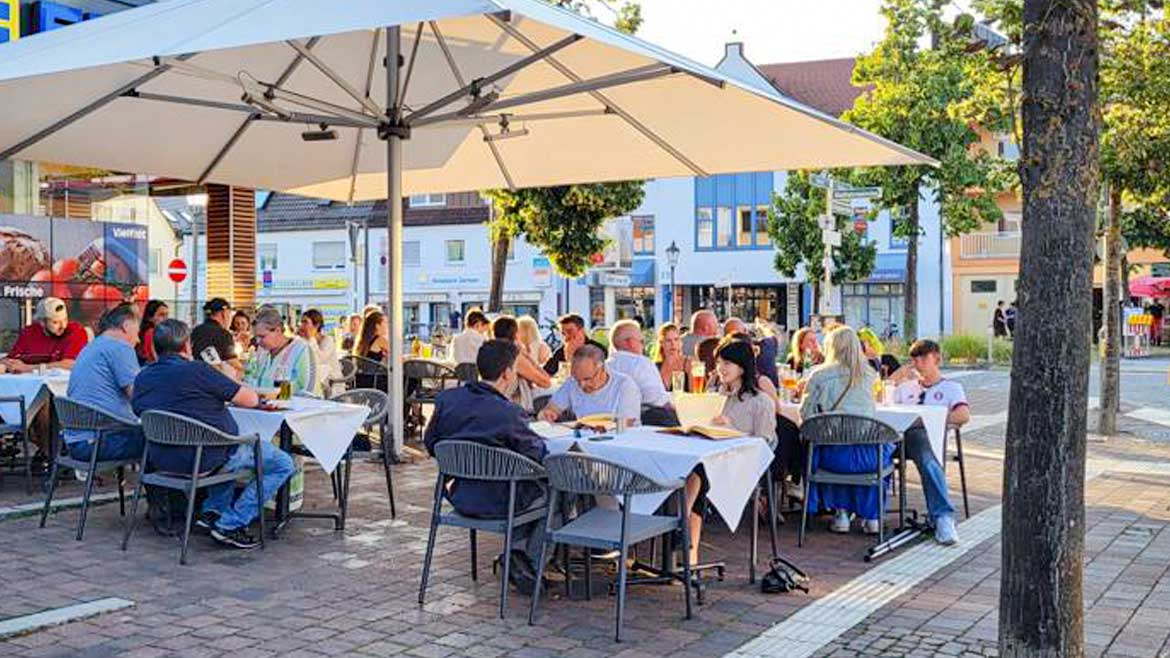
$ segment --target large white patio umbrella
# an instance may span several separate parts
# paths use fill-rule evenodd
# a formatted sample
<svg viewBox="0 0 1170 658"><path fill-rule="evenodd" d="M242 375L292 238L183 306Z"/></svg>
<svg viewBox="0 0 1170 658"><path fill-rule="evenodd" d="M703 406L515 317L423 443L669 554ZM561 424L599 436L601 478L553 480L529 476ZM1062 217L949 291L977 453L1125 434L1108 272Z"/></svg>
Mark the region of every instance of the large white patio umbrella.
<svg viewBox="0 0 1170 658"><path fill-rule="evenodd" d="M0 46L0 160L15 157L286 191L338 200L401 199L404 194L767 170L878 165L933 164L930 158L848 125L773 92L739 80L539 0L167 0ZM389 207L389 277L392 354L402 354L401 202ZM402 378L390 378L395 447L403 441Z"/></svg>

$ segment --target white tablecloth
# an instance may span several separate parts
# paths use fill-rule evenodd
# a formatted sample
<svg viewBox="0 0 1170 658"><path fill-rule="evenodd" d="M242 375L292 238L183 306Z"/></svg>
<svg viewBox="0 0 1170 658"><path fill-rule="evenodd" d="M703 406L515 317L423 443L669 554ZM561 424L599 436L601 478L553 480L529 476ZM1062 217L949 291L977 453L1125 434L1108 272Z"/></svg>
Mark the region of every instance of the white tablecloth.
<svg viewBox="0 0 1170 658"><path fill-rule="evenodd" d="M24 374L0 374L0 396L18 396L24 398L27 412L27 408L45 386L53 395L62 396L66 394L69 381L69 371L53 369L43 374L30 373ZM19 407L14 404L1 404L0 413L6 422L13 423L19 422Z"/></svg>
<svg viewBox="0 0 1170 658"><path fill-rule="evenodd" d="M547 445L551 454L565 453L575 441L584 453L612 460L660 481L683 479L700 463L704 466L709 486L707 497L732 531L736 530L746 503L774 456L764 439L753 437L715 441L706 439L662 434L647 428L624 431L612 440L600 441L569 437L547 439ZM637 495L632 501L634 513L651 514L671 494Z"/></svg>
<svg viewBox="0 0 1170 658"><path fill-rule="evenodd" d="M369 411L366 407L310 398L296 397L288 401L289 409L274 411L228 407L237 424L241 435L256 433L263 439L268 439L277 435L284 423L294 432L301 442L313 455L327 473L332 473L344 455L354 436L367 418Z"/></svg>
<svg viewBox="0 0 1170 658"><path fill-rule="evenodd" d="M926 430L933 452L940 463L945 463L944 447L948 410L944 407L921 405L883 405L877 407L875 415L877 419L890 425L899 432L904 432L917 420L921 420ZM781 413L799 426L801 422L798 403L781 403Z"/></svg>

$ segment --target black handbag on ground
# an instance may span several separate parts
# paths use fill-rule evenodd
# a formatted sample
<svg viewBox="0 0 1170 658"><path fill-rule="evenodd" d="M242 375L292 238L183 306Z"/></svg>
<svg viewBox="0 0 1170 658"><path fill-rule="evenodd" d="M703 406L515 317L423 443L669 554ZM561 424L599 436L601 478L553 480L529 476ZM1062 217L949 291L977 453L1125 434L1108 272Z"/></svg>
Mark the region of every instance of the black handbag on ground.
<svg viewBox="0 0 1170 658"><path fill-rule="evenodd" d="M771 561L771 567L761 580L761 592L770 594L791 592L795 590L799 590L805 593L809 592L808 585L809 577L799 568L787 559L780 557L774 557Z"/></svg>

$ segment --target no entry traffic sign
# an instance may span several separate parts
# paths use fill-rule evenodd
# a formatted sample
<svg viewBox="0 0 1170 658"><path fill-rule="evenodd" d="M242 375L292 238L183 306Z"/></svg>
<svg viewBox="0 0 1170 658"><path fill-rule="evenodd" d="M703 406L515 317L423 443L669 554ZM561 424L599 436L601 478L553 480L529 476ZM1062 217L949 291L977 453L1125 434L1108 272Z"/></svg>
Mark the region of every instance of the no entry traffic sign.
<svg viewBox="0 0 1170 658"><path fill-rule="evenodd" d="M187 265L182 259L173 259L168 265L168 275L171 280L177 283L181 282L185 280L188 272Z"/></svg>

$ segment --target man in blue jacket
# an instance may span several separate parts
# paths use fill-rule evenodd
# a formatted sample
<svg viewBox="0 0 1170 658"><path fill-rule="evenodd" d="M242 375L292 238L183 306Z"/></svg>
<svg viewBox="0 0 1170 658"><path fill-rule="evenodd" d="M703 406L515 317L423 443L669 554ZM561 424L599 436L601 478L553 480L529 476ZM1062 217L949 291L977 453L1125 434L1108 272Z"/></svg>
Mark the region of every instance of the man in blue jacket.
<svg viewBox="0 0 1170 658"><path fill-rule="evenodd" d="M448 440L468 441L514 451L539 463L548 454L543 439L529 429L527 413L503 394L514 385L517 375L515 365L519 350L513 342L489 339L479 349L476 362L481 380L442 392L437 398L434 412L425 433L425 445L433 456L435 444ZM494 482L455 478L447 485L446 497L460 514L484 518L507 518L510 485L506 482ZM538 556L543 532L543 520L515 529L514 538L527 539L525 552L513 551L511 573L513 582L522 593L530 594L535 583L534 556ZM533 482L521 482L516 489L516 509L518 513L542 502L543 491Z"/></svg>

